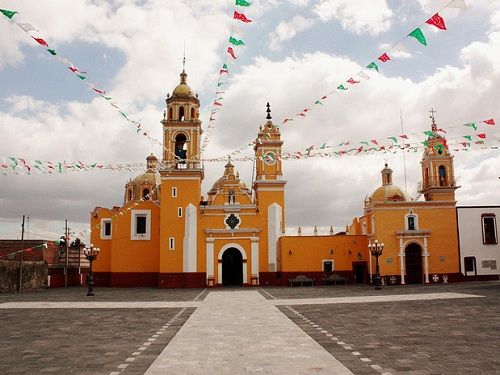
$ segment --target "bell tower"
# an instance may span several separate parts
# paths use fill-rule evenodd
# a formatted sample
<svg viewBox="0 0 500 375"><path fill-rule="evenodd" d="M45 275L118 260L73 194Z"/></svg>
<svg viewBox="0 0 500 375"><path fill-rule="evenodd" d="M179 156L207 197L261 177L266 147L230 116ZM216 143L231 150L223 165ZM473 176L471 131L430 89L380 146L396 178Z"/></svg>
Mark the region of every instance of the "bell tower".
<svg viewBox="0 0 500 375"><path fill-rule="evenodd" d="M173 91L172 95L167 94L166 104L167 108L164 112L164 116L161 122L163 126L163 139L164 143L163 158L164 164L167 170L201 170L200 155L201 122L199 119L199 109L200 103L197 94L193 95L191 88L187 84L187 75L184 69L180 75L180 83Z"/></svg>
<svg viewBox="0 0 500 375"><path fill-rule="evenodd" d="M188 277L189 273L197 272L199 268L197 234L201 188L204 173L200 154L201 122L199 118L199 109L200 103L198 97L187 84L187 75L184 68L180 76L180 82L173 91L171 96L167 94L166 105L162 120L164 149L160 172L161 178L160 195L161 193L160 222L160 275L174 273L182 270L184 277ZM164 287L169 285L168 277L159 276L159 285Z"/></svg>
<svg viewBox="0 0 500 375"><path fill-rule="evenodd" d="M280 263L279 254L277 250L277 240L284 234L285 222L284 209L285 205L284 194L286 181L283 180L282 169L281 149L283 144L279 128L274 125L272 121L271 112L269 103L267 103L267 111L266 122L264 126L260 126L258 135L254 145L256 169L255 179L253 186L257 208L261 215L265 215L265 221L267 225L263 232L263 239L267 241L267 267L262 267L261 271L270 272L276 272L280 270Z"/></svg>
<svg viewBox="0 0 500 375"><path fill-rule="evenodd" d="M421 191L424 195L426 201L455 201L455 190L460 187L456 185L454 173L454 168L453 157L450 153L445 138L439 135L434 115L435 111L431 108L431 132L426 132L429 136L425 143L426 147L421 161L422 173L422 184Z"/></svg>

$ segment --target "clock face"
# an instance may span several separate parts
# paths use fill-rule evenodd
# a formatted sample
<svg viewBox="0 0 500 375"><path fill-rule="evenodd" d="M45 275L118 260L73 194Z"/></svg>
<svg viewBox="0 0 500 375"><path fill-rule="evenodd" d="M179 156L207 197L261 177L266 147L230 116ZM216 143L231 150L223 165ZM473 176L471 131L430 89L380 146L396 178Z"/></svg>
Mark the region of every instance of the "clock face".
<svg viewBox="0 0 500 375"><path fill-rule="evenodd" d="M265 153L263 159L264 163L265 163L268 165L272 165L276 163L276 154L273 152L269 151Z"/></svg>

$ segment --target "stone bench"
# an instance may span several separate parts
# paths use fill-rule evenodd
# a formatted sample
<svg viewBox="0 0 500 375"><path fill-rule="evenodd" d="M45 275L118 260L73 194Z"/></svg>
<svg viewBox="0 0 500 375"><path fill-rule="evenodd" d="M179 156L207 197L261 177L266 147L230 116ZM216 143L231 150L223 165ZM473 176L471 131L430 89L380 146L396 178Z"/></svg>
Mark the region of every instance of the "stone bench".
<svg viewBox="0 0 500 375"><path fill-rule="evenodd" d="M295 284L302 286L310 284L312 287L314 284L314 280L311 278L309 278L304 275L299 275L297 276L289 279L289 286L293 286Z"/></svg>
<svg viewBox="0 0 500 375"><path fill-rule="evenodd" d="M325 285L332 284L337 285L337 283L347 284L347 280L346 278L336 274L332 274L327 277L324 277L323 280L323 284Z"/></svg>

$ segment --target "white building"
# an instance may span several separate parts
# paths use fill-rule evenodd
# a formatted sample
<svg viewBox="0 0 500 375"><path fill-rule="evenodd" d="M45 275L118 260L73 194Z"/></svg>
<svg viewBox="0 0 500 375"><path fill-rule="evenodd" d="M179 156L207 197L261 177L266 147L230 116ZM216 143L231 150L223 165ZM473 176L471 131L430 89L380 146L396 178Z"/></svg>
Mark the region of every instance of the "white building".
<svg viewBox="0 0 500 375"><path fill-rule="evenodd" d="M459 248L461 261L461 273L468 277L474 277L479 276L487 279L500 277L500 245L498 240L497 217L500 217L500 206L458 206L457 211Z"/></svg>

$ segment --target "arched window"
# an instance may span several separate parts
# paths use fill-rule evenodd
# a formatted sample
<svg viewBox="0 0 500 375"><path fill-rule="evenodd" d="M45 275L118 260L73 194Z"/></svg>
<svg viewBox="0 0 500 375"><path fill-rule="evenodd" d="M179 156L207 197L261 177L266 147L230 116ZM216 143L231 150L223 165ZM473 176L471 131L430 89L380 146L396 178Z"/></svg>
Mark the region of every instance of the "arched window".
<svg viewBox="0 0 500 375"><path fill-rule="evenodd" d="M424 187L428 186L429 184L429 168L427 168L425 169L424 182Z"/></svg>
<svg viewBox="0 0 500 375"><path fill-rule="evenodd" d="M173 108L170 108L169 111L169 113L168 117L171 121L173 118Z"/></svg>
<svg viewBox="0 0 500 375"><path fill-rule="evenodd" d="M195 119L195 109L193 108L191 108L191 120Z"/></svg>
<svg viewBox="0 0 500 375"><path fill-rule="evenodd" d="M418 219L417 215L413 213L413 210L410 210L409 214L405 215L405 229L409 231L418 230Z"/></svg>
<svg viewBox="0 0 500 375"><path fill-rule="evenodd" d="M128 192L128 201L131 201L132 199L132 193L133 195L132 189L129 189Z"/></svg>
<svg viewBox="0 0 500 375"><path fill-rule="evenodd" d="M187 139L185 135L186 134L180 133L176 136L175 151L175 155L177 164L186 164L187 154Z"/></svg>
<svg viewBox="0 0 500 375"><path fill-rule="evenodd" d="M145 200L149 200L150 198L150 193L149 189L145 188L143 191L142 198Z"/></svg>
<svg viewBox="0 0 500 375"><path fill-rule="evenodd" d="M181 106L179 109L179 121L184 121L185 113L184 107Z"/></svg>
<svg viewBox="0 0 500 375"><path fill-rule="evenodd" d="M438 169L439 181L439 185L442 186L446 186L446 177L447 179L446 172L446 167L442 165L440 165Z"/></svg>

